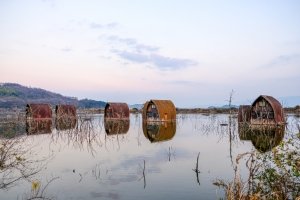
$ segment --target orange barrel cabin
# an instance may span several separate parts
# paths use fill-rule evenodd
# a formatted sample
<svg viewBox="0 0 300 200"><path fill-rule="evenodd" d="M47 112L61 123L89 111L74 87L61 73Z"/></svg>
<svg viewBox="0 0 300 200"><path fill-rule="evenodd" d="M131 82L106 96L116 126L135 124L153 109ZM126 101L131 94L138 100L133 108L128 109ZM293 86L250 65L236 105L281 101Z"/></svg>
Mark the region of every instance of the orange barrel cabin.
<svg viewBox="0 0 300 200"><path fill-rule="evenodd" d="M143 121L176 121L176 110L175 106L171 100L150 100L145 103L143 109Z"/></svg>

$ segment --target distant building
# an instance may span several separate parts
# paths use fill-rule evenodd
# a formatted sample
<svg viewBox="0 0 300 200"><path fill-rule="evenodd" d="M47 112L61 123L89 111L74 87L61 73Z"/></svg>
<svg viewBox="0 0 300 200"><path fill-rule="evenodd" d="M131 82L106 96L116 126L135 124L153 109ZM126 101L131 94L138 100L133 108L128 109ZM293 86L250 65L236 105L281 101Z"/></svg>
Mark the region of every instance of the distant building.
<svg viewBox="0 0 300 200"><path fill-rule="evenodd" d="M284 111L281 105L278 100L277 100L273 97L265 95L260 95L252 104L251 106L244 105L239 107L238 117L238 121L241 122L247 122L251 124L252 125L281 125L285 124Z"/></svg>
<svg viewBox="0 0 300 200"><path fill-rule="evenodd" d="M176 110L175 106L172 101L168 100L150 100L145 103L143 109L143 120L146 121L176 121Z"/></svg>
<svg viewBox="0 0 300 200"><path fill-rule="evenodd" d="M124 120L128 119L129 121L129 108L127 104L126 103L122 103L108 102L105 107L104 114L104 118L107 119L120 119Z"/></svg>

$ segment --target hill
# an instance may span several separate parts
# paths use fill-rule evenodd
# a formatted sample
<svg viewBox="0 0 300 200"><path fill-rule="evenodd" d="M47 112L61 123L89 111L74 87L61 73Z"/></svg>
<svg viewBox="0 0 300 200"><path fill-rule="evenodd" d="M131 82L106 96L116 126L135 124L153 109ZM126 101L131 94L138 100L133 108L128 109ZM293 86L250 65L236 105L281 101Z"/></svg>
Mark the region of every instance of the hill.
<svg viewBox="0 0 300 200"><path fill-rule="evenodd" d="M67 97L57 93L52 92L42 89L38 88L34 88L23 86L19 84L13 83L2 83L0 86L0 108L24 108L27 103L46 103L50 104L54 106L58 104L70 104L75 105L81 108L104 108L106 103L102 101L98 101L85 99L77 101L79 100L74 97Z"/></svg>

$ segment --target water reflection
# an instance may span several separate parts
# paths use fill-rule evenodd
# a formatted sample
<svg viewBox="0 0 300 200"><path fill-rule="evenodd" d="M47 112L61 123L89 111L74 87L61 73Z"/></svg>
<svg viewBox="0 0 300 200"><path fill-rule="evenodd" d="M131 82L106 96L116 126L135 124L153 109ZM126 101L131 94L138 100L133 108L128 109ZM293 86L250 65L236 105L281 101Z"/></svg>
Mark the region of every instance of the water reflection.
<svg viewBox="0 0 300 200"><path fill-rule="evenodd" d="M77 119L76 118L68 117L61 117L56 119L56 129L59 130L64 130L75 129L77 123Z"/></svg>
<svg viewBox="0 0 300 200"><path fill-rule="evenodd" d="M245 126L239 126L239 134L240 140L251 140L252 143L255 148L262 153L270 151L275 147L278 146L283 139L285 131L285 127L283 126L249 126L243 125Z"/></svg>
<svg viewBox="0 0 300 200"><path fill-rule="evenodd" d="M26 120L26 130L27 134L47 134L52 132L52 119L29 119L31 120Z"/></svg>
<svg viewBox="0 0 300 200"><path fill-rule="evenodd" d="M176 132L176 122L144 122L143 125L143 131L146 138L151 142L160 142L170 140L173 138Z"/></svg>
<svg viewBox="0 0 300 200"><path fill-rule="evenodd" d="M107 135L124 134L126 134L128 131L130 127L130 121L128 120L113 120L105 119L104 122L105 131Z"/></svg>
<svg viewBox="0 0 300 200"><path fill-rule="evenodd" d="M44 169L48 161L52 158L53 154L50 154L41 158L32 156L38 154L34 149L35 144L32 143L31 137L21 136L11 138L4 138L0 137L0 189L8 189L13 187L19 184L20 182L25 181L31 183L37 175L40 172Z"/></svg>
<svg viewBox="0 0 300 200"><path fill-rule="evenodd" d="M10 138L14 137L18 135L21 135L25 133L26 127L24 122L14 121L0 121L0 135L1 137Z"/></svg>

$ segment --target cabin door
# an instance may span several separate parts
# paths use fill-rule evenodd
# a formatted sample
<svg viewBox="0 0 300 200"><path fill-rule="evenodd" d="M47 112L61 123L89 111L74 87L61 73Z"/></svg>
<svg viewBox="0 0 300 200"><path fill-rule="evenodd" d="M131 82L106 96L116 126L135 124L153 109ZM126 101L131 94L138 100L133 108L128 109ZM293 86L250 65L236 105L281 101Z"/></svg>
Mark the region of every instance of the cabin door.
<svg viewBox="0 0 300 200"><path fill-rule="evenodd" d="M168 120L168 114L166 112L164 115L164 120Z"/></svg>

